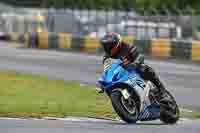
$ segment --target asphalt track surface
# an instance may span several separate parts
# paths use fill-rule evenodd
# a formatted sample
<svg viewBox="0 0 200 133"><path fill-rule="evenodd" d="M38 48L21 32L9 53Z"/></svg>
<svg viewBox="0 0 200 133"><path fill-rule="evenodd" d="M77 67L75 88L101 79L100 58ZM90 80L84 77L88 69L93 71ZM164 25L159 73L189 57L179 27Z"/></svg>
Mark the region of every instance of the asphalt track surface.
<svg viewBox="0 0 200 133"><path fill-rule="evenodd" d="M64 120L25 120L5 119L0 119L0 132L3 133L135 133L168 133L199 133L200 129L200 121L198 120L194 120L180 121L175 125L164 125L158 121L137 123L136 125L131 124L129 125L125 123L121 122L110 121L104 120L76 120L72 119Z"/></svg>
<svg viewBox="0 0 200 133"><path fill-rule="evenodd" d="M0 42L0 70L13 70L24 73L28 73L42 75L46 75L53 79L76 80L80 81L82 83L92 84L94 85L99 77L102 70L102 66L101 63L102 57L98 56L90 55L68 52L60 52L44 50L24 49L18 49L11 47L10 48L11 44L3 42ZM109 122L98 122L90 121L86 122L80 121L46 121L24 120L6 120L2 119L4 120L0 120L0 127L7 127L5 128L1 128L0 132L19 132L21 133L26 132L30 129L33 129L28 132L56 132L56 129L60 130L60 132L64 132L69 131L70 133L81 132L90 133L95 132L99 133L114 132L131 132L135 131L140 133L149 131L153 133L160 132L166 133L171 132L184 132L186 133L191 132L200 133L200 121L193 121L187 120L180 122L176 125L172 126L165 125L161 125L156 123L145 123L137 125L128 125L120 123ZM198 64L184 62L178 61L166 61L147 59L146 63L152 66L159 74L161 78L166 85L169 90L174 94L179 105L182 107L198 111L200 111L200 104L199 99L200 91L199 87L200 83L200 65ZM41 128L42 130L38 130Z"/></svg>

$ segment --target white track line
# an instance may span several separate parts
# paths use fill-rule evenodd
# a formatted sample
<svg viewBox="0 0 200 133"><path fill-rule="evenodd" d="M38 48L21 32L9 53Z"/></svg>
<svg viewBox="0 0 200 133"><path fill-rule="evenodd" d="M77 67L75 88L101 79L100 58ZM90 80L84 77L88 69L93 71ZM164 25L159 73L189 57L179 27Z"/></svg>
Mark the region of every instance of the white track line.
<svg viewBox="0 0 200 133"><path fill-rule="evenodd" d="M83 122L106 122L111 121L115 122L113 121L120 122L124 122L121 120L113 120L109 119L111 120L107 119L109 120L105 119L98 119L92 118L76 117L69 117L63 118L49 117L45 117L41 119L33 118L24 118L26 119L20 118L14 118L0 117L0 120L55 120L68 121ZM191 121L190 119L186 118L180 118L179 122L177 123L182 123L186 121ZM161 122L158 120L154 120L155 123L155 121L157 122ZM138 123L144 123L144 121L140 122L139 120ZM150 120L149 122L151 122Z"/></svg>

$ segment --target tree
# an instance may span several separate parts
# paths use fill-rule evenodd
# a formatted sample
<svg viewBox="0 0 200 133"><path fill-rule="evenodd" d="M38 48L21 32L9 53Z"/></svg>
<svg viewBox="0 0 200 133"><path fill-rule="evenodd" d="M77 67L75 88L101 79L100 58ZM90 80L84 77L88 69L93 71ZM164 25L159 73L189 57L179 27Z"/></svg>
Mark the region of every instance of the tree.
<svg viewBox="0 0 200 133"><path fill-rule="evenodd" d="M7 3L18 6L33 7L43 7L50 8L48 7L62 8L66 8L95 9L104 9L108 10L112 9L129 10L135 9L141 12L147 11L150 13L155 10L161 13L165 13L163 11L163 9L165 9L169 10L172 14L176 13L176 14L180 11L185 11L183 10L189 9L193 10L194 9L199 10L200 5L200 1L198 0L149 0L1 0L1 2Z"/></svg>

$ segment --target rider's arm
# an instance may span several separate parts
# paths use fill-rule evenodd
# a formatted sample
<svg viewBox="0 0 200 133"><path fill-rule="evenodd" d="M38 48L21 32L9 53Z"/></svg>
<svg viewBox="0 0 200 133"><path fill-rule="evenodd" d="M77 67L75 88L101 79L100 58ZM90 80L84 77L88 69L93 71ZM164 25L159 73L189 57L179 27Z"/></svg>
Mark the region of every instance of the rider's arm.
<svg viewBox="0 0 200 133"><path fill-rule="evenodd" d="M124 57L123 61L123 65L126 66L130 64L135 64L135 65L144 63L144 56L138 52L137 47L134 45L129 45L127 52L128 50L128 52L126 56Z"/></svg>

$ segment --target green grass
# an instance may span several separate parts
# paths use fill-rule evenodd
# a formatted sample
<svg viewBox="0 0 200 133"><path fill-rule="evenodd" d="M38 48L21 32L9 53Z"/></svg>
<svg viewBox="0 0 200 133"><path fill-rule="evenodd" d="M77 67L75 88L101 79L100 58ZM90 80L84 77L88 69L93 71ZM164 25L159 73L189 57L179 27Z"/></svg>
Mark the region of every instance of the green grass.
<svg viewBox="0 0 200 133"><path fill-rule="evenodd" d="M200 112L187 112L181 111L181 116L185 118L196 119L200 119Z"/></svg>
<svg viewBox="0 0 200 133"><path fill-rule="evenodd" d="M109 99L107 96L100 94L95 90L93 86L80 86L79 82L71 81L68 82L60 80L51 80L46 77L42 76L38 76L16 73L18 72L0 72L0 117L21 117L25 118L30 117L35 117L40 118L45 116L56 117L76 116L85 117L110 118L116 118L117 116L113 110ZM200 118L200 113L198 112L189 113L185 112L181 112L181 117L196 118Z"/></svg>
<svg viewBox="0 0 200 133"><path fill-rule="evenodd" d="M0 116L19 117L30 117L53 116L61 117L70 116L74 116L97 117L115 117L116 115L112 109L109 98L104 95L98 94L94 87L85 86L81 86L78 82L73 81L67 82L60 80L50 80L46 77L37 76L20 74L15 72L0 72Z"/></svg>

